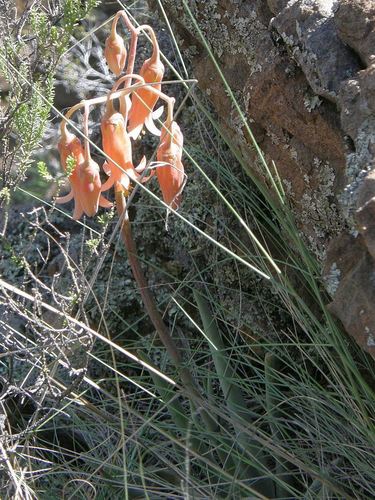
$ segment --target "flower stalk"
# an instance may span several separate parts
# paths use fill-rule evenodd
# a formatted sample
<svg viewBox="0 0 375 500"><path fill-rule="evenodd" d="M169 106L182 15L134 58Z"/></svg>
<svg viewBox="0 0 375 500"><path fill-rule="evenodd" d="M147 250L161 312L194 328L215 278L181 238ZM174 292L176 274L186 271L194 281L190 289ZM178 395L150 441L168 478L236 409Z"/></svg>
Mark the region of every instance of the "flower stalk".
<svg viewBox="0 0 375 500"><path fill-rule="evenodd" d="M150 319L160 339L167 351L172 361L179 373L184 387L188 390L190 395L200 399L200 396L190 372L183 364L179 351L172 338L169 330L165 324L160 313L157 308L154 298L151 292L139 261L135 242L132 235L131 224L129 218L124 195L122 191L119 187L115 188L115 192L116 206L119 217L122 218L121 235L122 240L127 251L129 262L135 280L142 298L143 303Z"/></svg>

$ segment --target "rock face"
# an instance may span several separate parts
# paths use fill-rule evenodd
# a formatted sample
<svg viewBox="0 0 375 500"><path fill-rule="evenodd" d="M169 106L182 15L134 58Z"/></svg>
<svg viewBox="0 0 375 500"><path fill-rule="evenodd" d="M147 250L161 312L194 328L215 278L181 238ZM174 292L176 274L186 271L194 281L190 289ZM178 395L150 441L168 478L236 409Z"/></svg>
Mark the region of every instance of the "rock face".
<svg viewBox="0 0 375 500"><path fill-rule="evenodd" d="M210 0L189 0L188 4L221 67L228 82L246 113L257 141L269 161L274 160L302 231L312 250L321 262L327 277L336 279L335 286L328 287L333 295L331 309L358 343L375 356L375 77L375 4L372 0ZM164 0L163 4L185 48L192 54L191 61L201 89L206 92L219 114L222 126L254 168L254 174L267 183L252 147L245 139L242 127L219 79L215 69L181 2ZM156 10L158 2L149 0Z"/></svg>

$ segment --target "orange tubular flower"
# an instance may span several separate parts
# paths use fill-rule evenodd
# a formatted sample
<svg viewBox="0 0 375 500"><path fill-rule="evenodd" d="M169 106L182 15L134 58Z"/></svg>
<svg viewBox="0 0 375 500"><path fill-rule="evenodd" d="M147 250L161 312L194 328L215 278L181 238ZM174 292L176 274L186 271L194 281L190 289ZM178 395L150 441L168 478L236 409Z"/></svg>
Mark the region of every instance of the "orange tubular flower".
<svg viewBox="0 0 375 500"><path fill-rule="evenodd" d="M134 168L132 160L132 148L130 139L126 129L125 120L121 113L115 111L112 103L108 103L107 109L103 117L101 124L103 151L114 161L107 161L103 167L109 178L102 186L102 191L107 191L116 181L127 192L130 186L130 179L138 179L139 176ZM122 170L115 164L117 163L123 170Z"/></svg>
<svg viewBox="0 0 375 500"><path fill-rule="evenodd" d="M79 191L78 198L81 204L82 210L87 216L92 217L96 214L99 205L103 206L107 208L111 206L111 203L101 196L101 188L100 169L98 164L90 158L84 160L84 162L79 169Z"/></svg>
<svg viewBox="0 0 375 500"><path fill-rule="evenodd" d="M178 124L174 121L168 123L168 119L163 126L160 142L157 152L157 159L160 163L156 170L159 183L162 193L164 202L169 205L172 209L176 210L180 207L181 195L185 182L184 168L181 160L182 156L183 140L183 135Z"/></svg>
<svg viewBox="0 0 375 500"><path fill-rule="evenodd" d="M126 62L127 53L122 37L117 34L116 30L117 20L112 25L111 33L106 40L104 54L108 65L111 71L118 77L123 70Z"/></svg>
<svg viewBox="0 0 375 500"><path fill-rule="evenodd" d="M78 220L84 213L88 216L95 216L99 205L107 208L113 205L101 195L101 182L99 172L99 167L96 162L91 159L90 154L86 155L80 140L73 134L67 131L64 123L61 128L62 134L58 147L62 166L65 171L67 167L66 163L69 156L73 157L75 161L75 167L69 178L71 186L71 190L68 195L55 199L56 203L65 203L70 201L74 198L75 203L73 215L73 219Z"/></svg>
<svg viewBox="0 0 375 500"><path fill-rule="evenodd" d="M152 121L152 115L153 109L159 97L155 92L146 87L144 87L134 92L132 99L132 106L129 113L129 136L135 139L138 137L144 125ZM158 85L153 85L152 87L159 91L161 90L161 83L164 73L164 66L160 59L159 47L153 30L150 30L153 46L153 55L143 63L139 75L144 79L146 83L153 83L158 82Z"/></svg>
<svg viewBox="0 0 375 500"><path fill-rule="evenodd" d="M69 156L73 158L75 162L75 166L69 178L69 181L71 185L71 189L70 193L62 197L57 198L55 201L60 204L70 202L74 197L75 205L73 215L73 219L79 219L84 211L78 197L79 189L79 177L78 173L79 169L79 165L83 164L84 160L84 151L80 140L73 134L66 130L65 122L62 123L61 130L61 137L58 146L62 168L66 171L67 169L67 159Z"/></svg>

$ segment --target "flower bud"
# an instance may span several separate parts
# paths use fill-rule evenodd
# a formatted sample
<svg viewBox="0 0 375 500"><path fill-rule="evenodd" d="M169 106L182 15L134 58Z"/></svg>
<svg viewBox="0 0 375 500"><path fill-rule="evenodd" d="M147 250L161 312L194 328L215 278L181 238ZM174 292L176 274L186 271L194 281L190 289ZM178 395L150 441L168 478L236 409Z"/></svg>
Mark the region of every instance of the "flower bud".
<svg viewBox="0 0 375 500"><path fill-rule="evenodd" d="M123 70L126 62L127 53L122 37L115 32L110 34L106 40L104 54L108 65L111 71L118 77Z"/></svg>

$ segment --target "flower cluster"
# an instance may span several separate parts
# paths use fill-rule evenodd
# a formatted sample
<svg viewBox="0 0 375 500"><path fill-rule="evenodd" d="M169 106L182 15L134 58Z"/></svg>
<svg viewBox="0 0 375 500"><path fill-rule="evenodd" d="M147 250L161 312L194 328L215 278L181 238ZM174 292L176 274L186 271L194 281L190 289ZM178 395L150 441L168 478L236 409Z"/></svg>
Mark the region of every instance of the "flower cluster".
<svg viewBox="0 0 375 500"><path fill-rule="evenodd" d="M113 187L118 192L128 193L132 182L145 182L156 172L164 202L172 209L178 209L185 180L185 176L182 162L183 136L180 129L173 116L174 98L168 96L161 91L164 67L161 61L158 43L153 29L148 24L135 28L124 11L119 11L114 18L110 34L106 41L104 54L109 68L118 78L108 95L84 101L69 109L61 125L61 136L58 147L63 169L68 172L71 189L70 194L56 199L56 203L65 203L73 199L75 203L73 217L78 220L83 214L94 216L100 206L109 208L112 204L101 194ZM100 176L100 167L91 157L90 151L88 122L90 106L104 104L105 108L101 123L102 145L106 159L102 168L108 179L102 184ZM161 137L157 152L157 161L148 166L145 156L138 166L134 166L132 155L132 141L138 138L144 127L151 133ZM142 31L148 32L153 48L151 57L144 62L138 75L133 73L136 56L138 37ZM73 114L83 107L84 138L83 145L79 138L67 129L68 121ZM117 31L117 24L121 18L130 33L130 47L127 53L124 41ZM153 121L162 116L166 108L166 117L160 131ZM166 105L154 110L158 100L164 101ZM151 174L146 176L145 167L150 169ZM73 169L67 168L73 162Z"/></svg>

